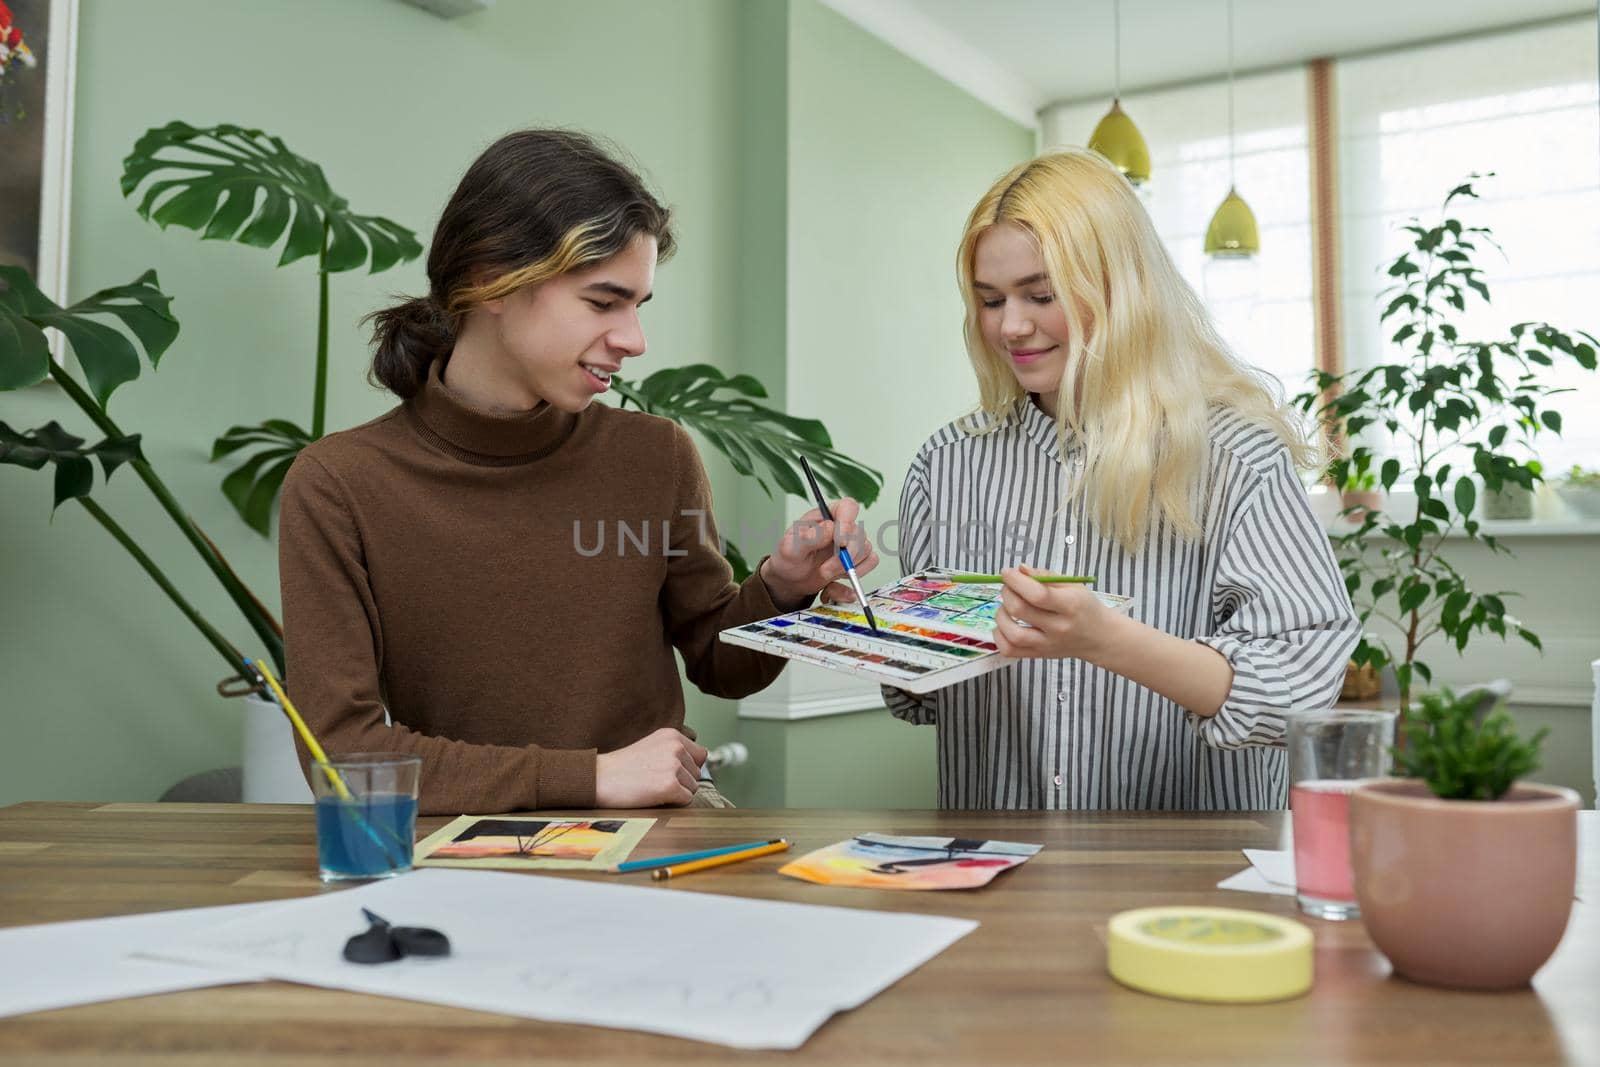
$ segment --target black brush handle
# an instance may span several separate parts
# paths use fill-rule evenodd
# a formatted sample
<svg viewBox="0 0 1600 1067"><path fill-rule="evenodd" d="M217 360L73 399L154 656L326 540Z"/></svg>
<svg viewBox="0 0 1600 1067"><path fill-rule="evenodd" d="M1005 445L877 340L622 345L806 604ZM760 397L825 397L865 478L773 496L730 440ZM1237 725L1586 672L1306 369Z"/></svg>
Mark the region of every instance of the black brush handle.
<svg viewBox="0 0 1600 1067"><path fill-rule="evenodd" d="M801 455L799 461L813 493L822 517L825 521L832 522L833 518L823 493L805 456Z"/></svg>

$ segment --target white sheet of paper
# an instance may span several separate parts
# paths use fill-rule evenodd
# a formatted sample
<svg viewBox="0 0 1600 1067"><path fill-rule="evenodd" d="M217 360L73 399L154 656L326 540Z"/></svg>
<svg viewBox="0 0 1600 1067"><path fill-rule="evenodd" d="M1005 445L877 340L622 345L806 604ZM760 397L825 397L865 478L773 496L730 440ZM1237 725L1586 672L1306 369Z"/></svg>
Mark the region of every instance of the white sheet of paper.
<svg viewBox="0 0 1600 1067"><path fill-rule="evenodd" d="M1289 850L1268 850L1247 848L1242 850L1254 869L1261 873L1268 881L1293 891L1296 886L1296 878L1293 853Z"/></svg>
<svg viewBox="0 0 1600 1067"><path fill-rule="evenodd" d="M1286 850L1247 849L1241 850L1252 865L1218 883L1218 888L1240 891L1294 896L1296 889L1293 852Z"/></svg>
<svg viewBox="0 0 1600 1067"><path fill-rule="evenodd" d="M218 922L242 918L276 906L275 902L182 910L0 929L0 1017L109 1000L227 984L260 980L261 971L223 969L128 957L135 949L175 939Z"/></svg>
<svg viewBox="0 0 1600 1067"><path fill-rule="evenodd" d="M971 920L761 901L692 892L487 871L425 869L385 882L278 904L272 911L225 922L141 950L163 958L249 970L304 983L542 1019L651 1031L745 1048L798 1048L833 1012L855 1008L978 926ZM395 925L428 926L444 931L453 946L449 957L359 966L341 958L345 939L366 929L363 906Z"/></svg>
<svg viewBox="0 0 1600 1067"><path fill-rule="evenodd" d="M1240 871L1217 884L1218 888L1248 892L1293 896L1296 892L1293 886L1285 886L1269 881L1259 870L1252 866Z"/></svg>
<svg viewBox="0 0 1600 1067"><path fill-rule="evenodd" d="M1242 849L1252 866L1229 877L1218 883L1218 888L1241 891L1293 895L1296 891L1292 851ZM1582 867L1584 858L1580 852L1580 866L1577 879L1576 898L1583 902L1600 895L1600 870Z"/></svg>

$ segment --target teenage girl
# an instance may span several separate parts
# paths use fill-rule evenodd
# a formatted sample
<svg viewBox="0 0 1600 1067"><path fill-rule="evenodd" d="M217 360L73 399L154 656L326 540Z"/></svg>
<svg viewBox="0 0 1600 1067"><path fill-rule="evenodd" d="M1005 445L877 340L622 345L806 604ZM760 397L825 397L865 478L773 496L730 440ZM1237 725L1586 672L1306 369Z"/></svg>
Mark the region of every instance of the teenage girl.
<svg viewBox="0 0 1600 1067"><path fill-rule="evenodd" d="M982 197L968 219L957 257L967 346L980 394L976 412L937 431L919 451L906 477L901 504L901 567L907 573L933 565L1004 575L995 641L1020 664L920 698L886 688L895 715L937 728L941 806L961 808L1101 808L1258 809L1282 807L1286 797L1285 714L1295 707L1326 707L1338 693L1359 628L1326 536L1313 515L1296 471L1314 458L1276 393L1229 351L1164 248L1127 180L1095 153L1074 151L1040 157L1009 172ZM1114 613L1092 590L1137 598L1131 614ZM1093 576L1095 586L1039 583L1041 572Z"/></svg>

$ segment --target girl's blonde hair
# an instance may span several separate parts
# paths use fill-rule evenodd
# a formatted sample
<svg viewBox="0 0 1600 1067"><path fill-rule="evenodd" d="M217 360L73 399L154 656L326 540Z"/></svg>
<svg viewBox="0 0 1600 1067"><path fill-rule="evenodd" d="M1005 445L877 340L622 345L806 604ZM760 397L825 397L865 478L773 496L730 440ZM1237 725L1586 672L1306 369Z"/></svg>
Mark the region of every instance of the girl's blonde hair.
<svg viewBox="0 0 1600 1067"><path fill-rule="evenodd" d="M1067 500L1080 501L1101 530L1131 552L1138 552L1153 521L1161 521L1184 539L1197 539L1203 531L1197 518L1209 449L1210 407L1223 406L1272 431L1287 445L1297 465L1310 468L1316 456L1266 377L1236 358L1217 333L1198 297L1179 274L1128 181L1104 158L1086 150L1069 150L1039 157L1012 169L982 197L970 216L958 251L958 279L966 309L964 339L980 388L980 407L962 425L970 433L996 429L1024 394L1006 355L985 344L979 322L980 304L974 285L974 256L979 239L994 226L1010 222L1027 230L1038 242L1052 291L1066 318L1068 362L1058 392L1056 426L1065 447L1069 434L1085 447L1083 474L1069 483Z"/></svg>

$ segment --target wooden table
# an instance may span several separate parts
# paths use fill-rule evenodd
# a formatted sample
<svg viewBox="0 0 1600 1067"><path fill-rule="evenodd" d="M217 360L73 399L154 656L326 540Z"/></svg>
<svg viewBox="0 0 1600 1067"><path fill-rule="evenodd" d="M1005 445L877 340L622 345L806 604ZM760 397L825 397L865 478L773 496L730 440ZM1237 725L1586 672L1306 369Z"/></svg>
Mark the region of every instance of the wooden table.
<svg viewBox="0 0 1600 1067"><path fill-rule="evenodd" d="M1600 1063L1600 901L1578 905L1561 948L1528 991L1494 994L1447 992L1391 978L1360 924L1308 921L1316 936L1316 985L1309 997L1271 1005L1211 1006L1165 1000L1122 988L1105 975L1105 927L1110 914L1132 907L1186 902L1294 913L1292 898L1218 891L1215 883L1245 866L1240 847L1283 847L1284 814L843 812L838 811L648 811L661 821L635 854L640 857L784 834L803 852L865 830L1043 842L1044 852L982 891L929 893L829 889L776 876L777 856L696 875L660 889L970 917L982 923L976 931L854 1012L837 1015L795 1053L751 1053L649 1034L529 1020L281 983L222 987L0 1019L0 1063L253 1064L402 1065L423 1062L484 1065L574 1060L592 1064L775 1062L962 1064L1477 1064ZM0 926L299 896L319 892L310 808L290 806L28 803L0 809ZM1600 824L1586 812L1582 832L1586 856L1600 850ZM445 820L422 820L428 832Z"/></svg>

